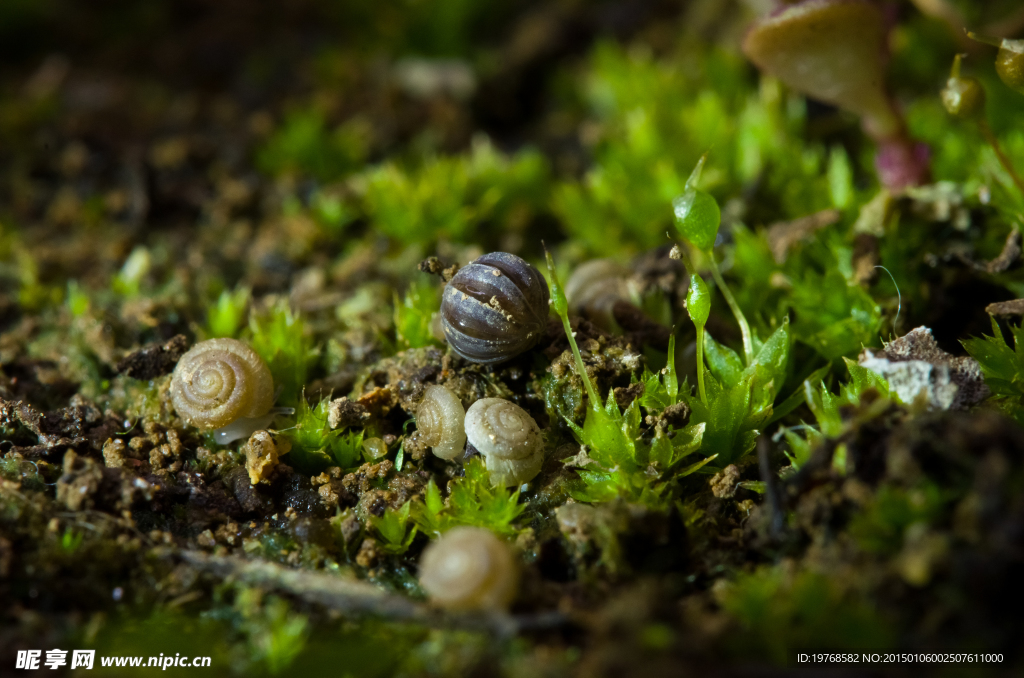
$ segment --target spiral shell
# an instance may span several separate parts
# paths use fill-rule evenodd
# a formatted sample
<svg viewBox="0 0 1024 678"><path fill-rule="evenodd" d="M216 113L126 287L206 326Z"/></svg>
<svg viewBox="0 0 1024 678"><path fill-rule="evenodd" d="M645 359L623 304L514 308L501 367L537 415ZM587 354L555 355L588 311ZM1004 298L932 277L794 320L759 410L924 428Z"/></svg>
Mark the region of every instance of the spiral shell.
<svg viewBox="0 0 1024 678"><path fill-rule="evenodd" d="M459 398L448 388L438 385L430 385L425 390L425 397L416 410L416 424L422 443L432 448L435 456L451 461L463 453L467 438L464 427L466 413Z"/></svg>
<svg viewBox="0 0 1024 678"><path fill-rule="evenodd" d="M269 368L255 351L241 341L228 338L218 338L197 343L179 361L173 373L170 390L172 404L181 418L204 431L224 426L242 417L254 418L266 415L273 403L274 394L273 381Z"/></svg>
<svg viewBox="0 0 1024 678"><path fill-rule="evenodd" d="M450 347L463 358L476 363L497 363L513 357L532 347L542 336L547 324L549 294L547 284L539 271L523 259L509 253L497 252L484 255L458 271L445 287L441 307L441 319L444 335Z"/></svg>
<svg viewBox="0 0 1024 678"><path fill-rule="evenodd" d="M597 259L585 263L576 268L565 284L565 291L572 313L583 315L603 329L610 330L616 326L612 309L617 301L630 301L630 291L626 279L627 270L612 259Z"/></svg>
<svg viewBox="0 0 1024 678"><path fill-rule="evenodd" d="M483 456L493 485L498 486L518 485L528 481L539 473L544 461L544 448L539 429L534 419L524 410L510 401L497 398L485 398L475 402L466 413L465 430L469 441Z"/></svg>
<svg viewBox="0 0 1024 678"><path fill-rule="evenodd" d="M420 583L434 604L453 610L505 610L514 598L518 587L518 569L513 554L506 544L487 529L463 526L451 529L426 548L420 561Z"/></svg>

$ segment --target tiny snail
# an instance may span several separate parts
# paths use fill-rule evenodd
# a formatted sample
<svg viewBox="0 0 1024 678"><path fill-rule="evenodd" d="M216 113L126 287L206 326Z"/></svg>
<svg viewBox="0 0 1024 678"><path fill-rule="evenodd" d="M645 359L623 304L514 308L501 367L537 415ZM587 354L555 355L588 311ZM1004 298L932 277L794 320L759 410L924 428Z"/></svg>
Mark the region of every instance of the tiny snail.
<svg viewBox="0 0 1024 678"><path fill-rule="evenodd" d="M528 481L539 473L544 461L544 446L539 429L534 419L524 410L510 401L497 398L487 398L476 401L467 411L465 421L465 431L469 441L483 456L493 486L507 486L518 485Z"/></svg>
<svg viewBox="0 0 1024 678"><path fill-rule="evenodd" d="M547 323L549 294L547 284L539 271L523 259L509 253L498 252L485 255L460 269L445 287L440 312L444 335L451 349L467 360L477 363L497 363L513 357L532 347L541 338Z"/></svg>
<svg viewBox="0 0 1024 678"><path fill-rule="evenodd" d="M985 91L977 79L961 75L961 54L955 56L950 76L945 87L941 92L941 100L948 113L955 118L966 120L978 117L984 113L985 101Z"/></svg>
<svg viewBox="0 0 1024 678"><path fill-rule="evenodd" d="M630 301L630 291L625 276L627 271L612 259L597 259L585 263L576 268L566 282L565 291L572 312L583 315L603 329L610 330L615 327L613 308L617 301Z"/></svg>
<svg viewBox="0 0 1024 678"><path fill-rule="evenodd" d="M454 459L463 453L467 438L464 426L466 414L460 399L448 388L438 385L430 385L425 390L425 397L416 410L416 424L422 443L432 448L435 456L448 460Z"/></svg>
<svg viewBox="0 0 1024 678"><path fill-rule="evenodd" d="M516 595L519 580L517 564L509 547L491 532L483 528L463 526L454 528L445 533L425 549L420 564L420 583L432 602L441 607L456 610L505 610Z"/></svg>
<svg viewBox="0 0 1024 678"><path fill-rule="evenodd" d="M270 410L274 399L273 380L269 369L260 356L243 342L227 337L198 342L179 361L173 373L170 389L171 402L180 417L203 431L224 427L241 418L264 418ZM244 433L233 438L245 437Z"/></svg>

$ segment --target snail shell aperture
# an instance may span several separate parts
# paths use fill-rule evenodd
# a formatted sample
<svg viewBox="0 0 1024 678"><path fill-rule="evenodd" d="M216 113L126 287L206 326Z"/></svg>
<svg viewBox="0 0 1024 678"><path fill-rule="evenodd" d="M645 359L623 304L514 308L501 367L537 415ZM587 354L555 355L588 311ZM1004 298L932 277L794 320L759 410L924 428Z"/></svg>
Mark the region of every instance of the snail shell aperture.
<svg viewBox="0 0 1024 678"><path fill-rule="evenodd" d="M250 418L262 417L267 414L273 403L274 395L273 380L268 367L259 355L243 342L228 338L218 338L197 343L179 361L173 373L170 389L171 401L179 416L190 424L202 430L217 429L243 417Z"/></svg>
<svg viewBox="0 0 1024 678"><path fill-rule="evenodd" d="M535 420L524 410L510 401L497 398L485 398L475 402L466 413L465 429L469 442L483 455L492 483L496 486L513 486L529 481L540 472L544 459L543 440Z"/></svg>
<svg viewBox="0 0 1024 678"><path fill-rule="evenodd" d="M509 547L491 532L483 528L462 526L451 529L426 548L420 561L420 583L434 604L453 610L504 610L515 596L518 585L518 570L515 559Z"/></svg>
<svg viewBox="0 0 1024 678"><path fill-rule="evenodd" d="M416 410L416 425L424 444L433 448L434 456L448 460L454 459L463 453L467 439L464 428L465 410L459 398L448 388L438 385L430 385L425 390L425 397Z"/></svg>
<svg viewBox="0 0 1024 678"><path fill-rule="evenodd" d="M441 319L444 335L450 347L463 358L476 363L497 363L513 357L532 347L542 335L547 325L549 293L545 279L536 268L521 258L508 253L497 252L484 255L458 271L445 287L441 305Z"/></svg>

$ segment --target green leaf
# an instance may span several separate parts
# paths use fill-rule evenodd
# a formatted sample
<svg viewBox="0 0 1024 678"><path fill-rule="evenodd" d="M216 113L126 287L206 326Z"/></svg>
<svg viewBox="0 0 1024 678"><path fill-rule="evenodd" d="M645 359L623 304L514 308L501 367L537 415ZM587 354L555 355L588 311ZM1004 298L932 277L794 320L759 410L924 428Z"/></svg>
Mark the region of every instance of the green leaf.
<svg viewBox="0 0 1024 678"><path fill-rule="evenodd" d="M807 425L807 434L802 438L792 430L782 429L792 451L787 453L794 467L798 468L807 461L814 445L823 437L836 437L842 433L844 426L840 410L843 405L858 405L864 393L870 390L876 391L884 398L889 398L889 389L887 381L882 377L850 360L843 358L850 375L850 381L841 385L839 395L832 394L820 379L819 371L813 374L804 381L802 391L808 407L814 415L818 426L817 430Z"/></svg>
<svg viewBox="0 0 1024 678"><path fill-rule="evenodd" d="M784 317L780 326L762 343L754 336L754 344L756 353L752 365L746 368L746 372L750 373L754 371L755 366L763 368L762 374L764 379L772 381L777 385L781 385L784 380L790 347L789 326L788 317Z"/></svg>
<svg viewBox="0 0 1024 678"><path fill-rule="evenodd" d="M851 378L849 383L842 386L841 395L848 404L857 404L865 392L869 390L876 390L882 397L890 397L890 390L888 382L884 377L869 369L862 366L848 358L843 359Z"/></svg>
<svg viewBox="0 0 1024 678"><path fill-rule="evenodd" d="M709 251L713 248L721 220L720 210L716 200L710 195L696 188L707 156L705 154L698 162L686 184L684 193L673 201L673 205L677 228L684 238L700 250Z"/></svg>
<svg viewBox="0 0 1024 678"><path fill-rule="evenodd" d="M1014 349L1008 345L996 320L991 318L993 336L963 340L962 343L970 355L979 363L986 383L992 391L994 395L1007 398L1019 398L1024 395L1024 342L1022 338L1024 334L1023 326L1009 328L1014 341Z"/></svg>
<svg viewBox="0 0 1024 678"><path fill-rule="evenodd" d="M830 198L834 207L841 210L848 208L854 197L853 173L848 155L843 147L837 145L831 149L828 162L827 174Z"/></svg>
<svg viewBox="0 0 1024 678"><path fill-rule="evenodd" d="M567 317L568 309L567 297L556 273L553 259L549 251L545 250L546 262L549 273L547 280L549 286L550 298L552 308L559 317Z"/></svg>
<svg viewBox="0 0 1024 678"><path fill-rule="evenodd" d="M363 439L366 432L362 429L344 432L336 431L329 444L328 449L338 466L346 470L359 466L361 461Z"/></svg>
<svg viewBox="0 0 1024 678"><path fill-rule="evenodd" d="M666 391L671 405L675 405L678 401L679 384L675 366L675 337L674 333L670 335L669 340L666 368L664 370L664 382Z"/></svg>
<svg viewBox="0 0 1024 678"><path fill-rule="evenodd" d="M698 451L701 446L706 425L705 423L699 423L694 425L690 425L678 432L674 439L664 435L657 435L652 442L649 456L650 462L658 467L661 471L669 470L686 457ZM688 474L680 472L680 476Z"/></svg>
<svg viewBox="0 0 1024 678"><path fill-rule="evenodd" d="M721 383L731 386L739 383L744 376L745 370L742 359L735 351L715 341L710 334L706 334L704 340L704 352L708 368L712 375Z"/></svg>
<svg viewBox="0 0 1024 678"><path fill-rule="evenodd" d="M433 538L438 536L448 529L449 520L444 514L445 507L440 491L432 478L428 483L424 497L423 503L415 503L413 510L413 516L416 523L423 532Z"/></svg>
<svg viewBox="0 0 1024 678"><path fill-rule="evenodd" d="M394 555L399 555L405 552L411 544L417 532L417 527L408 525L410 516L411 502L407 502L398 510L386 510L382 517L370 516L370 521L380 537L379 544L380 548L387 553Z"/></svg>
<svg viewBox="0 0 1024 678"><path fill-rule="evenodd" d="M747 373L737 384L724 385L712 375L706 380L707 404L695 397L684 394L684 398L691 407L690 425L706 423L700 451L707 456L717 455L716 467L728 465L752 450L757 437L771 415L771 405L775 390L768 387L772 380L766 380L763 366L755 365L755 372Z"/></svg>
<svg viewBox="0 0 1024 678"><path fill-rule="evenodd" d="M664 382L664 376L660 371L656 373L651 372L645 366L645 371L641 379L644 384L644 391L638 400L642 407L654 413L659 412L673 403L668 391L667 386Z"/></svg>
<svg viewBox="0 0 1024 678"><path fill-rule="evenodd" d="M679 390L678 376L675 369L675 334L670 335L666 367L658 372L653 374L645 365L645 370L641 380L644 384L644 391L638 400L640 405L651 412L656 413L678 402ZM634 375L632 382L637 381Z"/></svg>

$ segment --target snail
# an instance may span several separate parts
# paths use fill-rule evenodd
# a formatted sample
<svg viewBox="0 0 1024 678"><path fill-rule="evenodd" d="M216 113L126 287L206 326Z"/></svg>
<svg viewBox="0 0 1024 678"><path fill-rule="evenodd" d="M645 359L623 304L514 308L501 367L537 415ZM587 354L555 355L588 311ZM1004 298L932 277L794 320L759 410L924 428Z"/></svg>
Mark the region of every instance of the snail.
<svg viewBox="0 0 1024 678"><path fill-rule="evenodd" d="M475 402L466 413L465 431L469 441L485 458L485 463L493 486L512 486L527 482L539 473L544 461L544 446L539 429L534 419L524 410L510 401L497 398L485 398Z"/></svg>
<svg viewBox="0 0 1024 678"><path fill-rule="evenodd" d="M432 448L435 456L451 461L463 453L467 438L464 426L466 415L465 410L459 398L448 388L438 385L430 385L425 390L425 397L416 410L416 425L422 443Z"/></svg>
<svg viewBox="0 0 1024 678"><path fill-rule="evenodd" d="M597 259L585 263L576 268L565 284L565 291L572 312L583 315L603 329L612 330L616 325L613 313L614 304L619 301L630 301L631 297L629 287L626 280L626 270L612 259Z"/></svg>
<svg viewBox="0 0 1024 678"><path fill-rule="evenodd" d="M498 252L485 255L460 269L445 286L440 313L444 335L450 347L459 355L471 362L489 364L507 360L531 348L542 336L547 324L549 295L547 284L539 271L523 259L509 253Z"/></svg>
<svg viewBox="0 0 1024 678"><path fill-rule="evenodd" d="M227 337L198 342L178 361L172 376L170 395L173 406L182 419L202 430L222 429L218 434L218 442L241 438L269 424L274 397L273 379L266 364L258 354L243 342ZM242 419L258 421L238 421Z"/></svg>
<svg viewBox="0 0 1024 678"><path fill-rule="evenodd" d="M454 528L445 533L425 549L420 562L420 583L434 604L452 610L505 610L516 595L518 584L518 568L512 553L508 546L486 528L462 526Z"/></svg>

